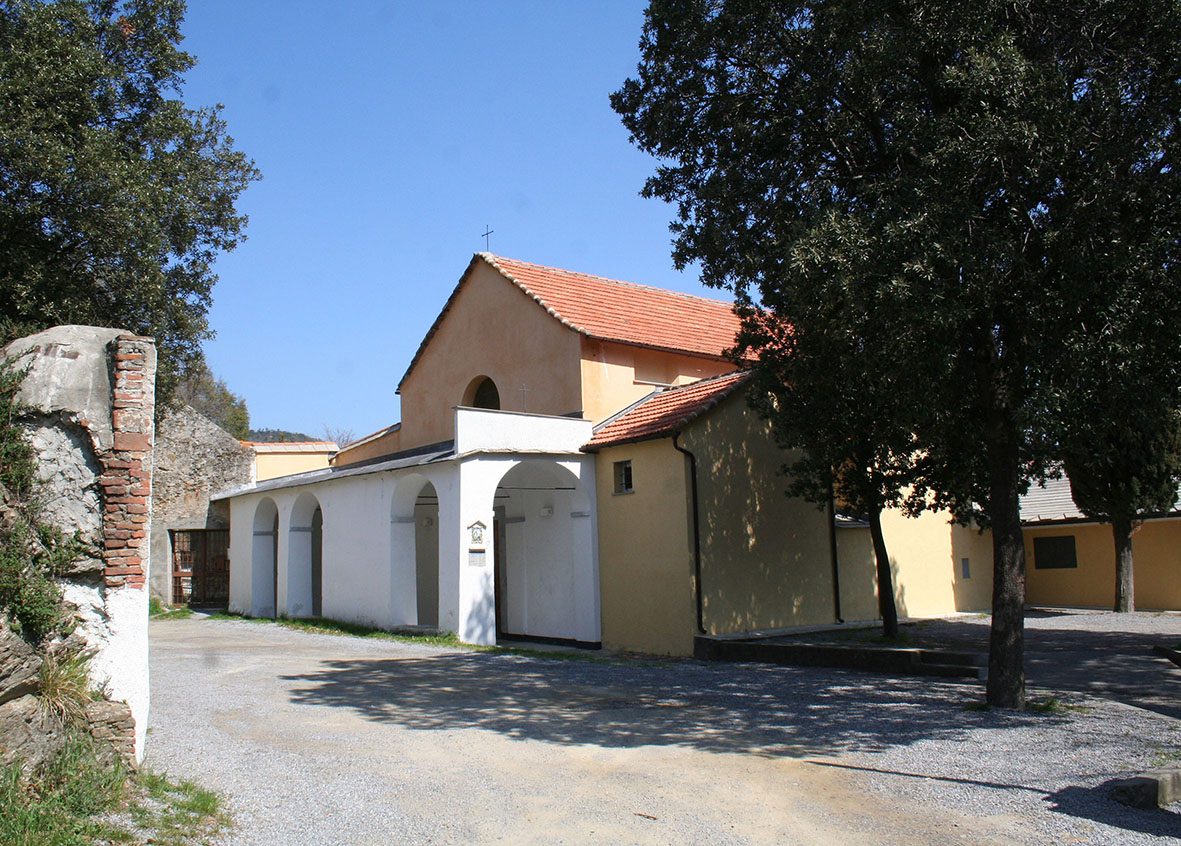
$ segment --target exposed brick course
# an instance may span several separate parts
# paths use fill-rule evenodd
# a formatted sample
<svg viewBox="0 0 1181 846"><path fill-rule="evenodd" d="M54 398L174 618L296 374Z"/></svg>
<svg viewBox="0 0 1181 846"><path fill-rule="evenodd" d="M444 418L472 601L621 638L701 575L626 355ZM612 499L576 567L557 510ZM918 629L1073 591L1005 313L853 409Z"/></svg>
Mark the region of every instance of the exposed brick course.
<svg viewBox="0 0 1181 846"><path fill-rule="evenodd" d="M105 584L109 587L143 587L145 580L143 564L148 542L144 528L150 510L154 399L153 392L144 390L145 348L152 341L132 336L122 336L114 341L113 442L111 451L98 457L104 471L99 481L104 493L102 536Z"/></svg>

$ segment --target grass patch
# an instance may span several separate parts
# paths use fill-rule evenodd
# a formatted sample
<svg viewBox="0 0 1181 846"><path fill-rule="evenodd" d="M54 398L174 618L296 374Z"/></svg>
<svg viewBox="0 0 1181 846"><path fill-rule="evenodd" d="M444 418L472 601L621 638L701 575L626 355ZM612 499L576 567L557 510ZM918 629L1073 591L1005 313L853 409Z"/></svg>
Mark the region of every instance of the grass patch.
<svg viewBox="0 0 1181 846"><path fill-rule="evenodd" d="M136 777L133 798L121 815L124 824L130 823L129 830L137 838L132 842L183 846L194 844L208 844L231 825L231 819L218 795L189 781L173 783L164 775L145 771Z"/></svg>
<svg viewBox="0 0 1181 846"><path fill-rule="evenodd" d="M1093 710L1089 706L1065 703L1055 697L1051 696L1043 698L1027 698L1024 709L1025 712L1033 714L1051 714L1062 715L1072 713L1089 713ZM979 712L992 711L992 706L985 700L967 703L964 707L964 711Z"/></svg>
<svg viewBox="0 0 1181 846"><path fill-rule="evenodd" d="M163 604L155 597L149 598L149 617L152 619L187 619L193 617L193 611L187 606L170 607Z"/></svg>
<svg viewBox="0 0 1181 846"><path fill-rule="evenodd" d="M58 721L67 726L80 726L85 723L85 705L98 695L92 688L89 677L89 665L94 653L90 650L83 650L71 653L51 651L44 654L40 672L39 702L43 712L57 717Z"/></svg>
<svg viewBox="0 0 1181 846"><path fill-rule="evenodd" d="M636 659L617 656L605 656L581 650L548 650L512 647L469 644L461 641L454 632L439 632L389 631L372 627L322 618L304 618L298 619L249 617L228 612L215 612L208 615L211 620L234 620L276 624L290 629L312 633L345 636L442 647L475 652L484 652L563 661L581 661L607 663L633 663ZM651 656L643 656L648 660L653 660Z"/></svg>
<svg viewBox="0 0 1181 846"><path fill-rule="evenodd" d="M480 650L490 648L463 644L453 632L391 632L373 627L321 618L303 618L299 619L250 617L226 612L215 612L209 615L209 619L224 620L242 620L261 623L273 623L290 629L312 633L346 636L473 650Z"/></svg>
<svg viewBox="0 0 1181 846"><path fill-rule="evenodd" d="M1171 767L1181 764L1181 748L1171 747L1160 747L1155 750L1148 766L1152 769Z"/></svg>
<svg viewBox="0 0 1181 846"><path fill-rule="evenodd" d="M231 824L218 796L191 783L172 784L165 776L145 771L132 776L122 764L100 760L93 740L80 733L74 733L51 766L30 779L15 764L0 773L0 842L9 846L85 846L96 843L161 844L206 844Z"/></svg>
<svg viewBox="0 0 1181 846"><path fill-rule="evenodd" d="M1044 714L1090 713L1093 709L1087 706L1063 702L1056 697L1050 696L1044 698L1028 699L1026 703L1026 710L1033 713Z"/></svg>

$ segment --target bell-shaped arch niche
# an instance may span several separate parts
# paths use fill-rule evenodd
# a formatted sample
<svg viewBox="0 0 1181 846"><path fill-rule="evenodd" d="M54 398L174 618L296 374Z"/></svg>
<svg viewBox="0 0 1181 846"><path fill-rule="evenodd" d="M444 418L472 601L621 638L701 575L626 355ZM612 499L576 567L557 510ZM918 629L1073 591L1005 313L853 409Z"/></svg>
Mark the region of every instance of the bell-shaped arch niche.
<svg viewBox="0 0 1181 846"><path fill-rule="evenodd" d="M472 380L465 391L461 405L465 407L497 410L501 409L499 391L492 379L486 376L479 376Z"/></svg>

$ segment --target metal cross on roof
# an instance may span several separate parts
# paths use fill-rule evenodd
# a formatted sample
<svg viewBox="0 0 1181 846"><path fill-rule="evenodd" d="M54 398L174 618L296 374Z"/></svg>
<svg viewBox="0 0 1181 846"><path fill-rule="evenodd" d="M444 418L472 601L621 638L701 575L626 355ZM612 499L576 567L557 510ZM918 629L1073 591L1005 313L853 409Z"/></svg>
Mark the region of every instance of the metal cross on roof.
<svg viewBox="0 0 1181 846"><path fill-rule="evenodd" d="M482 237L485 237L486 243L486 251L490 250L489 243L489 236L495 232L490 229L488 224L486 224L486 229L485 233L482 233Z"/></svg>

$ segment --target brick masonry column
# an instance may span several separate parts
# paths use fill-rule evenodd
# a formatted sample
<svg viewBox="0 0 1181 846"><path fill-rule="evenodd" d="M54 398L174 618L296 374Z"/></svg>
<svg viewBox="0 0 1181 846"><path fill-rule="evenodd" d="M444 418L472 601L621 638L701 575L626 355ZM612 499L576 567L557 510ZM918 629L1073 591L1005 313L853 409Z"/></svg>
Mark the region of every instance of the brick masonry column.
<svg viewBox="0 0 1181 846"><path fill-rule="evenodd" d="M150 683L148 667L148 578L150 574L150 527L152 503L156 352L153 339L120 333L107 343L106 354L110 384L110 438L94 453L102 470L99 482L102 512L100 530L103 553L103 609L108 630L92 666L92 676L105 679L112 699L126 701L134 719L134 753L136 760L143 758L150 702Z"/></svg>
<svg viewBox="0 0 1181 846"><path fill-rule="evenodd" d="M130 587L142 589L146 586L149 562L148 530L151 512L151 497L154 400L154 346L150 339L124 335L111 342L112 377L112 450L98 456L104 472L99 481L103 493L102 538L105 583L108 588Z"/></svg>

